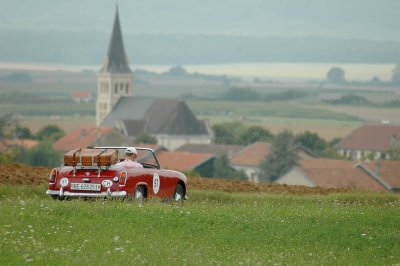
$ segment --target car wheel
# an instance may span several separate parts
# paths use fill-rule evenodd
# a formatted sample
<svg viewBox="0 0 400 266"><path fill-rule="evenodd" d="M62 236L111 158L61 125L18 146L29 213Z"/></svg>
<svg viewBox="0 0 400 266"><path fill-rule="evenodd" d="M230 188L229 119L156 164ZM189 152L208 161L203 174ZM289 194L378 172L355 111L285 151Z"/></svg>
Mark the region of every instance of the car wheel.
<svg viewBox="0 0 400 266"><path fill-rule="evenodd" d="M176 187L175 192L173 196L173 200L176 202L182 202L184 198L184 190L181 184L177 184Z"/></svg>
<svg viewBox="0 0 400 266"><path fill-rule="evenodd" d="M138 186L136 189L134 194L133 197L136 201L142 202L145 198L146 194L145 196L145 190L143 186Z"/></svg>

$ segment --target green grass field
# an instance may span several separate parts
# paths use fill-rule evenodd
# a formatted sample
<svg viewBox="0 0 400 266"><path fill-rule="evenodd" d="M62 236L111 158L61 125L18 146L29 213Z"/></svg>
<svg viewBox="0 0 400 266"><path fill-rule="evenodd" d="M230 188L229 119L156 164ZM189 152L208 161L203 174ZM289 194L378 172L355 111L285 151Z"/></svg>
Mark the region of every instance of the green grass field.
<svg viewBox="0 0 400 266"><path fill-rule="evenodd" d="M56 201L44 196L45 186L32 187L22 186L0 185L0 265L120 265L148 264L153 265L323 265L398 265L400 261L400 196L392 194L343 194L298 196L290 195L225 193L221 192L190 191L190 199L181 206L151 200L141 205L135 202L125 202L118 200L78 200Z"/></svg>
<svg viewBox="0 0 400 266"><path fill-rule="evenodd" d="M221 115L236 116L249 116L272 117L283 117L287 118L310 119L338 120L347 121L360 121L360 119L354 116L326 110L319 108L314 108L313 105L300 103L295 101L275 102L246 102L224 101L189 101L188 104L190 108L195 114L205 116Z"/></svg>

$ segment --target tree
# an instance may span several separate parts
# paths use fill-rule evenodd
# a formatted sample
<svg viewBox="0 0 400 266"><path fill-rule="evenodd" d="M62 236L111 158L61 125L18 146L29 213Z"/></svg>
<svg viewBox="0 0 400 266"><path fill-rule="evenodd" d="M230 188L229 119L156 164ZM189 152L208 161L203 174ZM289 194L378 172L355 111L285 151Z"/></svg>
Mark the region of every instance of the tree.
<svg viewBox="0 0 400 266"><path fill-rule="evenodd" d="M62 160L62 153L52 149L52 141L45 141L30 149L26 149L22 147L17 149L17 154L15 158L16 161L30 165L36 166L40 166L53 167L61 164Z"/></svg>
<svg viewBox="0 0 400 266"><path fill-rule="evenodd" d="M229 163L229 159L226 154L222 155L216 159L214 161L213 170L214 168L213 177L216 178L225 178L232 179L247 180L247 177L243 171L238 171L232 168Z"/></svg>
<svg viewBox="0 0 400 266"><path fill-rule="evenodd" d="M167 72L164 72L165 75L168 75L178 77L183 77L189 74L187 72L182 66L179 65L171 67Z"/></svg>
<svg viewBox="0 0 400 266"><path fill-rule="evenodd" d="M344 70L342 68L338 67L332 67L327 73L326 78L327 82L333 83L336 84L344 84L346 83L345 74Z"/></svg>
<svg viewBox="0 0 400 266"><path fill-rule="evenodd" d="M215 143L223 144L227 144L246 145L259 141L269 141L274 138L272 133L266 129L260 126L253 126L247 127L241 123L237 122L233 122L229 123L225 123L217 124L213 125L213 129L215 138Z"/></svg>
<svg viewBox="0 0 400 266"><path fill-rule="evenodd" d="M11 82L22 82L31 83L33 80L32 76L28 73L24 72L16 72L4 77L5 82L6 81Z"/></svg>
<svg viewBox="0 0 400 266"><path fill-rule="evenodd" d="M213 129L215 138L215 143L224 144L239 144L240 142L240 136L246 129L243 125L243 124L236 122L226 123L217 124L213 125Z"/></svg>
<svg viewBox="0 0 400 266"><path fill-rule="evenodd" d="M286 130L276 136L272 144L270 153L267 156L260 164L260 179L268 182L272 182L281 176L285 174L294 166L298 165L298 161L300 157L298 156L296 146L292 132Z"/></svg>
<svg viewBox="0 0 400 266"><path fill-rule="evenodd" d="M55 125L48 125L46 126L37 132L36 137L39 140L43 141L48 140L53 142L56 141L66 134L64 132L59 126Z"/></svg>
<svg viewBox="0 0 400 266"><path fill-rule="evenodd" d="M325 140L321 138L318 134L307 131L306 132L299 134L295 137L295 142L315 152L320 153L324 151L327 147L327 144Z"/></svg>
<svg viewBox="0 0 400 266"><path fill-rule="evenodd" d="M8 131L9 128L11 124L11 115L7 114L9 115L4 115L1 117L0 118L0 140L6 138Z"/></svg>
<svg viewBox="0 0 400 266"><path fill-rule="evenodd" d="M257 142L258 141L271 141L274 137L272 133L268 130L260 126L255 125L257 126L251 126L246 129L240 137L240 144L246 145Z"/></svg>
<svg viewBox="0 0 400 266"><path fill-rule="evenodd" d="M258 101L262 100L262 95L257 91L253 90L249 88L238 88L234 87L227 90L229 91L224 92L222 98L226 100L235 101Z"/></svg>
<svg viewBox="0 0 400 266"><path fill-rule="evenodd" d="M134 143L136 144L140 143L147 144L157 144L158 141L157 140L155 137L145 133L141 133L134 139Z"/></svg>
<svg viewBox="0 0 400 266"><path fill-rule="evenodd" d="M400 146L397 145L397 146L392 147L387 150L387 154L388 154L390 159L393 160L400 160Z"/></svg>
<svg viewBox="0 0 400 266"><path fill-rule="evenodd" d="M16 135L18 138L27 139L33 139L34 137L29 128L25 127L20 127L22 126L17 125L16 130Z"/></svg>
<svg viewBox="0 0 400 266"><path fill-rule="evenodd" d="M393 85L400 85L400 64L397 64L393 70L392 71L392 76L391 81Z"/></svg>

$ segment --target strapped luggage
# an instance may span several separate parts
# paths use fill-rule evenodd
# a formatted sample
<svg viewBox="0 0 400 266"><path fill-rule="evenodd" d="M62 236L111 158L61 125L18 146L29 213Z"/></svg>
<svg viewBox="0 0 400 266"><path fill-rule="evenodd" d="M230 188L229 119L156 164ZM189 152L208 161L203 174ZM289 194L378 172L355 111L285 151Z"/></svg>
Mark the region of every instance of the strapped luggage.
<svg viewBox="0 0 400 266"><path fill-rule="evenodd" d="M68 152L64 154L64 164L68 166L93 166L98 167L105 166L109 166L116 163L118 160L118 151L115 149L92 149L88 148L86 149L75 149Z"/></svg>

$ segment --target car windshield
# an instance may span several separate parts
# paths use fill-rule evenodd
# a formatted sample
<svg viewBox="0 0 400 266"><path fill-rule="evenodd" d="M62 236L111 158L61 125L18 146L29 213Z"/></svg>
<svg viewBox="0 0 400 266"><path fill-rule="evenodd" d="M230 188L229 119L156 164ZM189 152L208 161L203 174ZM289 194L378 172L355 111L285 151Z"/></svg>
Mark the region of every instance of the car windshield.
<svg viewBox="0 0 400 266"><path fill-rule="evenodd" d="M146 168L160 168L159 163L156 158L154 153L152 149L147 148L137 147L136 148L138 155L136 161L140 163ZM118 151L119 161L124 159L125 157L125 152L126 148L116 148Z"/></svg>
<svg viewBox="0 0 400 266"><path fill-rule="evenodd" d="M159 168L159 164L156 158L154 152L153 154L152 150L141 148L136 148L138 153L138 156L136 161L144 165L148 165L153 166L157 168Z"/></svg>

